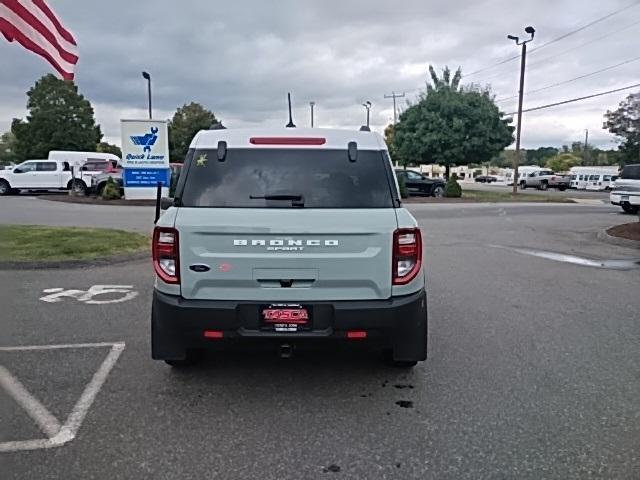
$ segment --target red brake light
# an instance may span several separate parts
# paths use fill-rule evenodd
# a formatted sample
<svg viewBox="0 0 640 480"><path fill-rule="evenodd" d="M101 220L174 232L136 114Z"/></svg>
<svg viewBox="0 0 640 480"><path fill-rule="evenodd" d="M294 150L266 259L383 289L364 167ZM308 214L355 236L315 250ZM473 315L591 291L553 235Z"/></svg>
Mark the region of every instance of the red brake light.
<svg viewBox="0 0 640 480"><path fill-rule="evenodd" d="M166 283L173 284L180 284L178 231L174 228L166 227L155 227L153 234L152 249L153 263L154 269L159 278Z"/></svg>
<svg viewBox="0 0 640 480"><path fill-rule="evenodd" d="M393 238L393 257L392 272L394 285L403 285L407 284L416 278L421 269L422 263L422 243L421 232L419 228L403 228L395 231Z"/></svg>
<svg viewBox="0 0 640 480"><path fill-rule="evenodd" d="M250 137L250 143L256 145L322 145L326 143L326 138L318 137Z"/></svg>

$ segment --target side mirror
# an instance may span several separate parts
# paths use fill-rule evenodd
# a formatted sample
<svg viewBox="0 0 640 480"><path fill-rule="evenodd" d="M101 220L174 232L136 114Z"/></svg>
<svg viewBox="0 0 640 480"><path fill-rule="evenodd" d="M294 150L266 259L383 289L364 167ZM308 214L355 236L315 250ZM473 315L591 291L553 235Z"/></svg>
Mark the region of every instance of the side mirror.
<svg viewBox="0 0 640 480"><path fill-rule="evenodd" d="M17 174L24 173L23 170L22 170L19 168L15 168L13 172L13 173Z"/></svg>
<svg viewBox="0 0 640 480"><path fill-rule="evenodd" d="M174 199L166 197L162 197L160 201L160 206L161 210L166 210L173 206L174 206Z"/></svg>

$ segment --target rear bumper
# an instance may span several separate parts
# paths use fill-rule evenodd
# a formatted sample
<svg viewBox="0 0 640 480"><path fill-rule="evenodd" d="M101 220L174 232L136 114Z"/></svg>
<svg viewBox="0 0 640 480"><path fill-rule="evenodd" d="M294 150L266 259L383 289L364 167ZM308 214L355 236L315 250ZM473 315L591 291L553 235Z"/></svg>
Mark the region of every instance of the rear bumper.
<svg viewBox="0 0 640 480"><path fill-rule="evenodd" d="M610 192L610 202L614 205L620 206L624 203L634 206L640 206L640 193L634 192L616 191Z"/></svg>
<svg viewBox="0 0 640 480"><path fill-rule="evenodd" d="M386 300L364 301L302 302L311 307L313 314L313 329L307 332L289 333L266 332L259 329L260 316L259 311L264 302L189 300L155 291L153 295L152 318L152 358L157 359L182 359L190 348L204 348L225 340L261 339L294 342L298 340L346 339L347 332L351 330L367 331L367 338L392 348L394 360L420 361L426 359L427 333L427 312L426 293L424 289L413 294ZM210 340L204 337L204 330L223 331L223 339Z"/></svg>

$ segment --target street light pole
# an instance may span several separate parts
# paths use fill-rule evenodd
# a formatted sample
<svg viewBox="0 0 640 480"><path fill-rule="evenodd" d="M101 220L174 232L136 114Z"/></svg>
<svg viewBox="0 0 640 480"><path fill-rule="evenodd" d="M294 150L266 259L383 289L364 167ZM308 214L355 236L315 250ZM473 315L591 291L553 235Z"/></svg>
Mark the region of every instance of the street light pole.
<svg viewBox="0 0 640 480"><path fill-rule="evenodd" d="M530 38L521 42L518 36L508 35L507 38L515 41L517 45L522 45L520 72L519 93L518 108L516 132L516 151L514 161L514 174L513 193L516 194L518 186L518 171L520 156L521 127L522 121L522 112L524 89L524 82L527 44L534 39L535 30L533 27L529 26L525 28L525 32L529 34Z"/></svg>
<svg viewBox="0 0 640 480"><path fill-rule="evenodd" d="M310 116L311 124L311 128L314 128L314 111L315 103L316 102L312 101L308 104L310 104L310 112L311 118Z"/></svg>
<svg viewBox="0 0 640 480"><path fill-rule="evenodd" d="M148 109L149 119L152 119L152 106L151 85L151 77L149 73L143 70L142 75L147 81L148 85Z"/></svg>
<svg viewBox="0 0 640 480"><path fill-rule="evenodd" d="M366 101L366 102L362 104L365 108L367 113L366 116L366 125L368 129L370 126L370 110L372 106L371 102L370 101Z"/></svg>

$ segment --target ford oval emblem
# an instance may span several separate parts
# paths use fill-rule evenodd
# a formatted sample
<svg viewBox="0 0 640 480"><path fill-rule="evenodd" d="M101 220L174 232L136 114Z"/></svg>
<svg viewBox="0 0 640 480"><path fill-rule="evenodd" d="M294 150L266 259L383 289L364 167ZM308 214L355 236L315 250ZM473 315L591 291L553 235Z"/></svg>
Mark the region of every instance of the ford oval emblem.
<svg viewBox="0 0 640 480"><path fill-rule="evenodd" d="M202 264L193 264L195 265L190 265L189 269L195 272L202 273L202 272L206 272L210 270L210 268L208 265Z"/></svg>

